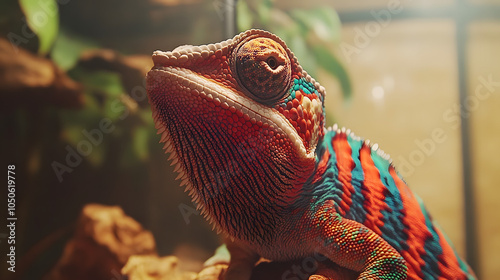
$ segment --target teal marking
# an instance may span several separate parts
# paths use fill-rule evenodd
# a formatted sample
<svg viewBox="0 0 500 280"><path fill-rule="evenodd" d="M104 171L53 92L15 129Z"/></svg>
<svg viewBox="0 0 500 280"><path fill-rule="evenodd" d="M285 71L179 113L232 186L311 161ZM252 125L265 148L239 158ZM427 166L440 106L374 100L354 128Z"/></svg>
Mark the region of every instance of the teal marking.
<svg viewBox="0 0 500 280"><path fill-rule="evenodd" d="M301 91L306 95L315 93L319 98L319 94L313 83L307 82L304 78L302 78L300 79L294 79L293 83L295 84L290 88L290 92L291 94L296 91L300 90ZM295 98L295 94L294 97L291 99Z"/></svg>
<svg viewBox="0 0 500 280"><path fill-rule="evenodd" d="M351 135L347 135L348 143L351 148L351 156L353 160L355 165L351 173L351 183L355 190L352 196L352 204L348 214L347 212L345 217L358 221L362 223L366 220L367 213L363 205L365 200L364 196L362 192L362 184L364 180L364 174L362 166L360 160L360 151L363 145L363 141L357 139L353 139Z"/></svg>
<svg viewBox="0 0 500 280"><path fill-rule="evenodd" d="M375 166L379 171L381 181L385 186L387 191L384 202L390 210L382 210L384 226L379 229L382 231L382 238L389 242L394 248L400 252L408 249L408 245L397 241L402 240L407 240L407 236L404 232L405 227L402 221L402 216L403 206L401 196L389 171L390 166L390 162L380 156L376 151L372 149L371 156Z"/></svg>

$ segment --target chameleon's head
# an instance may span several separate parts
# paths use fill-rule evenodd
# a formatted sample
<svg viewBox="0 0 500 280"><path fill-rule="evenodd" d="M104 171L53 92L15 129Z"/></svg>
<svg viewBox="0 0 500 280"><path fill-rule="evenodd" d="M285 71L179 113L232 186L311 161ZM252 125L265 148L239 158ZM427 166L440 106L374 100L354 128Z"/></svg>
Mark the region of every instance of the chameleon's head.
<svg viewBox="0 0 500 280"><path fill-rule="evenodd" d="M269 184L298 184L312 174L315 162L315 148L324 131L324 115L323 111L324 89L302 69L294 55L280 38L268 32L259 30L249 30L221 43L199 46L181 46L170 52L156 51L153 55L154 67L147 75L147 88L154 118L167 151L173 152L172 158L180 164L179 168L187 183L199 190L193 195L205 196L207 185L234 185L249 184L248 189L267 188Z"/></svg>

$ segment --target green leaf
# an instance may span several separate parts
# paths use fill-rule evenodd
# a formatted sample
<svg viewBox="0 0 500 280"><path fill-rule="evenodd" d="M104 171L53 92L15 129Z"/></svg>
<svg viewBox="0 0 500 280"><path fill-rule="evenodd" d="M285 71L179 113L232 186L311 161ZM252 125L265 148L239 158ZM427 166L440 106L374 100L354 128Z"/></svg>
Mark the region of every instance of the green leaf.
<svg viewBox="0 0 500 280"><path fill-rule="evenodd" d="M125 92L122 83L120 75L117 73L106 71L87 71L80 68L82 67L76 67L69 72L71 77L75 80L83 84L85 88L85 93L88 100L97 100L100 102L96 102L101 117L106 117L114 121L123 116L123 115L128 109L122 100L122 96Z"/></svg>
<svg viewBox="0 0 500 280"><path fill-rule="evenodd" d="M316 44L313 48L313 52L316 60L319 64L319 66L326 70L329 73L337 78L340 84L343 94L346 98L350 97L352 92L352 88L350 80L346 70L340 62L336 58L328 49L324 47Z"/></svg>
<svg viewBox="0 0 500 280"><path fill-rule="evenodd" d="M93 72L88 72L82 77L81 82L87 87L105 92L108 97L114 98L118 98L124 91L122 84L120 75L117 73L105 71L97 71Z"/></svg>
<svg viewBox="0 0 500 280"><path fill-rule="evenodd" d="M84 50L97 48L98 44L86 38L80 37L70 33L63 29L62 29L54 44L53 48L51 52L51 57L54 62L62 69L66 71L74 67L80 58L81 54Z"/></svg>
<svg viewBox="0 0 500 280"><path fill-rule="evenodd" d="M103 108L103 115L109 118L113 121L117 120L123 116L129 113L127 106L123 102L121 95L125 92L122 83L120 75L116 73L112 72L103 71L94 72L88 73L83 82L85 86L97 91L103 92L106 96Z"/></svg>
<svg viewBox="0 0 500 280"><path fill-rule="evenodd" d="M34 33L37 34L39 41L39 48L38 50L39 54L44 55L48 53L54 42L58 34L59 22L59 14L57 2L56 0L19 0L19 3L26 17L27 24Z"/></svg>

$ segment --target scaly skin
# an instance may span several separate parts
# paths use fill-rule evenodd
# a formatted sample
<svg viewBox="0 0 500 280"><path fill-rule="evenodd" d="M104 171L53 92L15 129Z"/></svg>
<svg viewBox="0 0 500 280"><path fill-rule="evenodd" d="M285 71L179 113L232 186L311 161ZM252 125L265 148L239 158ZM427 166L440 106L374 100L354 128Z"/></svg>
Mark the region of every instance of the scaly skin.
<svg viewBox="0 0 500 280"><path fill-rule="evenodd" d="M154 66L147 76L148 93L154 119L166 151L170 153L182 181L206 218L225 234L232 257L225 279L249 279L255 263L260 256L274 261L286 261L320 254L342 267L359 272L358 279L474 279L473 273L457 255L437 227L433 224L422 203L409 189L397 173L387 157L378 147L360 139L344 129L324 129L324 106L325 90L302 69L294 55L276 35L260 30L250 30L221 43L196 47L182 46L171 52L156 51L153 56Z"/></svg>

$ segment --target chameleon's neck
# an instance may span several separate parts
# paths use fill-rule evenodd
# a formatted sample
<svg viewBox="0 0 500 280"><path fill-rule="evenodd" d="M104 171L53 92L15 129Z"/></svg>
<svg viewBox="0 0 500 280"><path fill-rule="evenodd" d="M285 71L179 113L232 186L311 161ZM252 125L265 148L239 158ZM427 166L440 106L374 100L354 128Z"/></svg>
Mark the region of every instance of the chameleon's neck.
<svg viewBox="0 0 500 280"><path fill-rule="evenodd" d="M289 205L300 195L304 182L314 173L316 162L315 155L299 158L292 153L282 152L277 148L269 148L269 143L261 142L263 138L255 137L239 141L230 134L218 135L213 139L203 138L208 147L199 150L197 146L191 146L192 152L188 153L179 149L176 154L182 159L178 162L184 165L187 174L191 174L190 179L193 199L199 204L208 220L215 223L216 227L231 236L245 240L265 242L280 223L281 217L285 215ZM182 141L182 135L173 135L172 141ZM198 135L197 131L190 135ZM217 145L209 144L216 141ZM173 145L179 148L183 145Z"/></svg>
<svg viewBox="0 0 500 280"><path fill-rule="evenodd" d="M315 143L308 144L308 149L287 122L275 109L265 107L252 106L256 110L270 109L268 117L257 120L241 113L198 105L207 99L197 102L184 100L171 95L160 95L161 106L153 108L153 116L158 129L162 134L162 141L166 143L165 150L172 153L172 158L177 164L176 169L194 201L199 205L205 217L216 225L218 229L227 233L231 236L249 240L262 239L262 235L273 231L290 204L300 195L302 186L314 172L316 164Z"/></svg>

